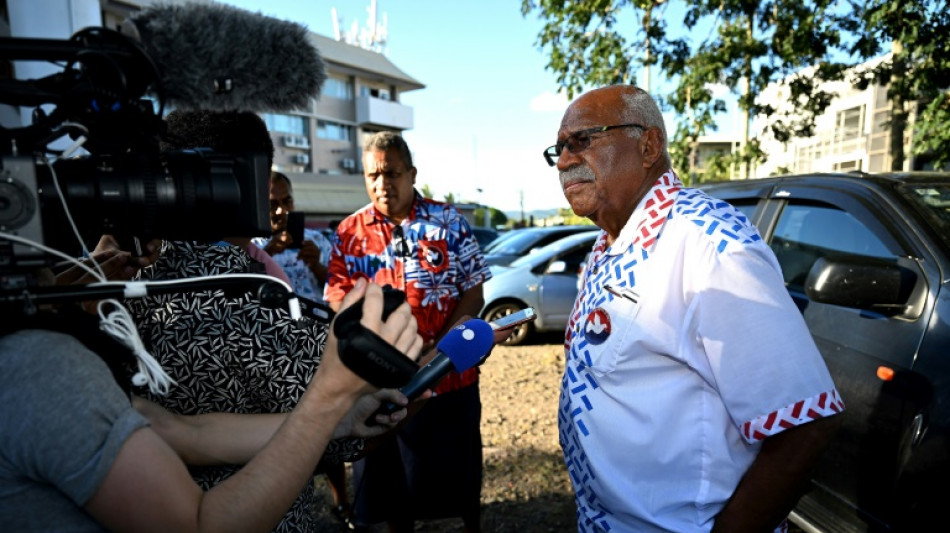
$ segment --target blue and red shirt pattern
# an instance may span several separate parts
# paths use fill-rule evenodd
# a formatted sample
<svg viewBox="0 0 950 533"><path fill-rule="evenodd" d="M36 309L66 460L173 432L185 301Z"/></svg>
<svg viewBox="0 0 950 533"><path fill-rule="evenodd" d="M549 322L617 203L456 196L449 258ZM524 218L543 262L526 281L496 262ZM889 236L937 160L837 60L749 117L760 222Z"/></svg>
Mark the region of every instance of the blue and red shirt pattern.
<svg viewBox="0 0 950 533"><path fill-rule="evenodd" d="M361 276L382 286L387 284L404 291L418 324L418 332L426 342L435 339L442 332L462 293L490 279L491 275L475 238L465 218L451 205L423 198L417 191L409 217L398 225L380 213L370 204L340 222L334 237L324 297L327 302L340 302ZM477 380L478 369L474 368L460 374L450 372L434 390L437 394L468 386Z"/></svg>

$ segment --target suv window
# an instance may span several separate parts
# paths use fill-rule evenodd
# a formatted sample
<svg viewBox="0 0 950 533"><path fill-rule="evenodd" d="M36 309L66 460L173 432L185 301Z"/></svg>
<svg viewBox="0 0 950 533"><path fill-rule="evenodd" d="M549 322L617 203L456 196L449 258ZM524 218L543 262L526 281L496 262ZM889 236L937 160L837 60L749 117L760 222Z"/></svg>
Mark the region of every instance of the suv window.
<svg viewBox="0 0 950 533"><path fill-rule="evenodd" d="M754 220L753 215L757 207L757 203L753 200L746 203L734 202L729 202L746 217L750 221Z"/></svg>
<svg viewBox="0 0 950 533"><path fill-rule="evenodd" d="M771 244L782 268L786 285L800 288L813 264L819 258L834 253L843 253L885 258L895 257L881 240L866 226L846 211L825 206L802 204L788 204L784 209L776 225Z"/></svg>

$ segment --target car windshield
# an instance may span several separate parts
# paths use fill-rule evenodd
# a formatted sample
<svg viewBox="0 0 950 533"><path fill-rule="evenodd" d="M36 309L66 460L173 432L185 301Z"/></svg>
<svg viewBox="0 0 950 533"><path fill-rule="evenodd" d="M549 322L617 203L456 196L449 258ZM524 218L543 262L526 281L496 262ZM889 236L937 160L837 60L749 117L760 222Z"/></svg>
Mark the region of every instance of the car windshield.
<svg viewBox="0 0 950 533"><path fill-rule="evenodd" d="M945 247L950 248L950 183L909 183L900 188L905 197L909 198L917 210L934 229L936 234L941 238Z"/></svg>
<svg viewBox="0 0 950 533"><path fill-rule="evenodd" d="M518 233L517 230L509 230L509 231L499 234L499 236L489 243L485 248L484 252L485 254L494 253L495 248L496 248L502 243Z"/></svg>

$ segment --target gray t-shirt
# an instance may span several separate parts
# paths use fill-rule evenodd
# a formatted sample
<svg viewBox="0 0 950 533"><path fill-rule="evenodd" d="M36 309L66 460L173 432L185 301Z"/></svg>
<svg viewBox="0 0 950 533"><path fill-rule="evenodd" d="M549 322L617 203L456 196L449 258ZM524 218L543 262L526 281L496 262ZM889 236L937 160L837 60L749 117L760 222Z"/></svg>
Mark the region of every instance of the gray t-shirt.
<svg viewBox="0 0 950 533"><path fill-rule="evenodd" d="M147 421L133 409L104 362L73 337L48 331L24 330L0 338L0 489L0 528L7 531L102 531L101 527L82 508L96 492L126 440L136 430L147 425Z"/></svg>

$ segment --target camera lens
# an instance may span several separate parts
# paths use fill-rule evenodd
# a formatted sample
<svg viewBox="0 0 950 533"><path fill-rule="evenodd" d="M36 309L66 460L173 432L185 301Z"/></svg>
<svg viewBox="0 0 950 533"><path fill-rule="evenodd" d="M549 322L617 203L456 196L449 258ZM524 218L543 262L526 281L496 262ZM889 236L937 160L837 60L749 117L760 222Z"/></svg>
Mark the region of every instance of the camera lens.
<svg viewBox="0 0 950 533"><path fill-rule="evenodd" d="M86 158L62 161L55 165L56 175L68 207L84 239L93 243L103 234L111 234L119 238L135 236L144 239L159 238L175 240L218 240L225 237L249 237L270 234L268 195L269 170L265 154L217 154L204 150L190 150L165 154L161 160L131 155ZM52 174L46 166L38 177L45 228L65 228L65 216L52 183ZM71 245L68 235L45 235L47 243L52 244Z"/></svg>

